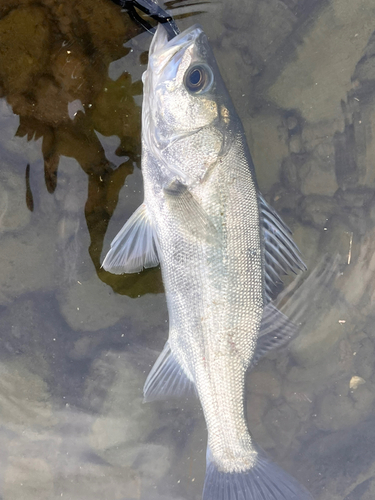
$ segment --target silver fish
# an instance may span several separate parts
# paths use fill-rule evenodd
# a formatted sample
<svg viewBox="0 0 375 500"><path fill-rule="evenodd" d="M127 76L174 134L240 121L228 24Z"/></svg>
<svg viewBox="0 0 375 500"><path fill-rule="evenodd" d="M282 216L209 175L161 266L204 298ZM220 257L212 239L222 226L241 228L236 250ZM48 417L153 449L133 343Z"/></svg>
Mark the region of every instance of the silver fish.
<svg viewBox="0 0 375 500"><path fill-rule="evenodd" d="M160 263L170 319L169 339L146 380L144 395L146 401L197 393L204 411L208 432L207 466L203 500L307 500L312 498L305 488L276 465L271 463L255 445L247 427L244 411L245 372L268 350L284 343L295 333L295 327L272 305L271 298L280 274L306 268L286 225L258 192L253 165L242 126L224 84L206 36L199 25L195 25L169 41L163 27L159 25L150 48L148 70L143 74L144 92L142 123L142 170L144 182L144 202L130 218L115 239L103 263L105 269L118 274L137 272Z"/></svg>

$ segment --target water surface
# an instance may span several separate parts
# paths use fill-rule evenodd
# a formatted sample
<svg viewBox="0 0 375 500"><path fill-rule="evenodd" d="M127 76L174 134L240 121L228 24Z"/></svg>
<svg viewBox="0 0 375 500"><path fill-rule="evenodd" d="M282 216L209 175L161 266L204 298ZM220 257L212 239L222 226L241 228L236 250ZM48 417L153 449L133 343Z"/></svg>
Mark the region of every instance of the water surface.
<svg viewBox="0 0 375 500"><path fill-rule="evenodd" d="M200 500L205 470L206 431L203 416L197 400L142 404L142 387L149 370L167 338L168 318L159 269L128 276L112 276L99 267L112 239L143 198L140 164L140 126L141 82L151 38L109 1L13 0L0 7L0 270L0 497L4 500L49 500L66 497L70 500ZM262 192L290 226L310 271L293 283L288 277L283 309L301 324L300 335L282 352L269 354L247 377L247 407L249 426L254 437L275 461L306 485L317 500L367 500L375 496L375 376L374 372L375 238L375 8L371 0L247 0L222 2L213 0L201 7L202 12L179 20L182 29L200 21L209 36L221 70L246 131ZM186 4L183 0L166 4L177 9Z"/></svg>

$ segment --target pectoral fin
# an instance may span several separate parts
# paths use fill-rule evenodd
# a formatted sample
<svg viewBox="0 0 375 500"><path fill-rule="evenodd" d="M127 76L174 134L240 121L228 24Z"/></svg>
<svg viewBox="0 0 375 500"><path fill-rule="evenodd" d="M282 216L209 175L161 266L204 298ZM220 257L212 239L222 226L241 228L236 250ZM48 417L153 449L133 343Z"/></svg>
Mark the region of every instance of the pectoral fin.
<svg viewBox="0 0 375 500"><path fill-rule="evenodd" d="M179 397L187 397L191 395L196 395L196 391L194 381L190 380L172 354L168 341L165 346L150 372L146 380L144 388L144 402L149 402L159 400L164 400Z"/></svg>
<svg viewBox="0 0 375 500"><path fill-rule="evenodd" d="M104 260L102 266L105 270L115 274L132 273L139 272L144 268L156 267L159 263L158 252L158 242L156 232L148 215L146 205L142 204L133 214L128 220L112 242L111 247Z"/></svg>
<svg viewBox="0 0 375 500"><path fill-rule="evenodd" d="M206 211L202 207L194 196L189 190L187 186L177 180L173 180L164 190L164 194L171 211L179 220L184 228L185 228L198 239L203 239L209 243L213 243L219 240L219 235L217 230Z"/></svg>

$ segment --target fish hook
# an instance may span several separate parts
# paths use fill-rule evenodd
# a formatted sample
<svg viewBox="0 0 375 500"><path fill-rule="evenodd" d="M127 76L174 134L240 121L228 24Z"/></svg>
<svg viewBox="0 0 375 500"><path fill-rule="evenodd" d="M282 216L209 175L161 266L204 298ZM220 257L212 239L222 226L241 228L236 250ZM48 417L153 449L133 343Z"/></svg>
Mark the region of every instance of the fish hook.
<svg viewBox="0 0 375 500"><path fill-rule="evenodd" d="M155 28L151 26L148 22L141 18L134 7L136 7L143 12L156 21L163 24L167 32L169 40L178 35L180 31L172 16L169 14L156 3L152 0L111 0L115 3L123 8L127 9L132 19L139 23L145 30L153 34L155 32Z"/></svg>

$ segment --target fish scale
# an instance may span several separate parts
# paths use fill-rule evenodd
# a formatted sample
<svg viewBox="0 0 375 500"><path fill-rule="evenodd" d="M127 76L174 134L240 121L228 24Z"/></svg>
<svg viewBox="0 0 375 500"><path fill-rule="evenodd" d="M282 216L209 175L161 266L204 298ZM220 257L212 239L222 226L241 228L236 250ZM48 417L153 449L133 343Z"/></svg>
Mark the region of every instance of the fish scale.
<svg viewBox="0 0 375 500"><path fill-rule="evenodd" d="M179 227L173 215L165 211L165 203L162 196L158 196L158 189L151 157L143 166L145 193L152 219L157 225L162 257L161 264L168 305L172 318L169 343L176 360L192 374L205 415L208 431L210 448L219 466L227 472L240 471L255 453L251 448L251 440L245 421L243 400L245 373L255 347L257 335L263 311L263 297L259 213L255 184L249 164L246 160L242 134L236 134L234 146L225 157L213 168L205 182L197 185L192 191L209 217L217 227L219 241L214 245L194 237L187 226ZM176 262L181 247L190 258L183 268Z"/></svg>
<svg viewBox="0 0 375 500"><path fill-rule="evenodd" d="M200 26L196 25L168 41L163 27L158 27L150 48L148 68L143 77L144 93L142 128L142 169L145 197L142 205L129 220L114 241L103 263L104 268L116 273L135 272L160 263L170 320L170 328L168 341L146 380L144 391L145 401L197 394L203 409L208 431L207 466L203 500L311 500L311 496L299 483L270 461L257 448L248 430L244 410L245 377L247 369L270 349L286 343L297 330L270 300L281 270L292 271L306 268L287 227L258 191L254 169L242 126L221 77L206 36ZM134 239L141 239L140 245L134 245Z"/></svg>

